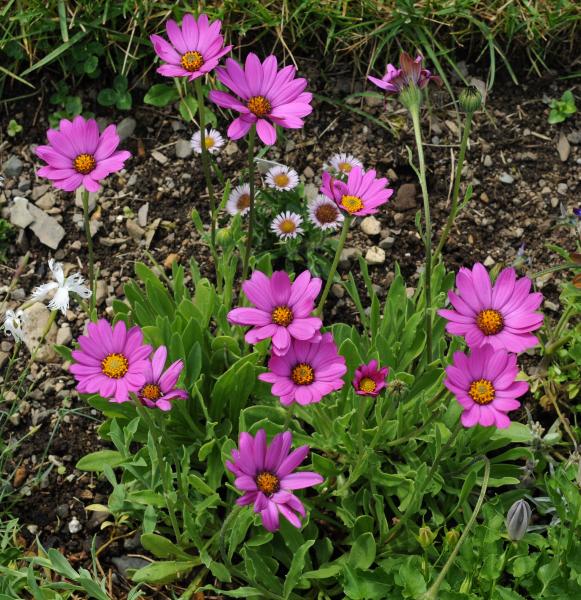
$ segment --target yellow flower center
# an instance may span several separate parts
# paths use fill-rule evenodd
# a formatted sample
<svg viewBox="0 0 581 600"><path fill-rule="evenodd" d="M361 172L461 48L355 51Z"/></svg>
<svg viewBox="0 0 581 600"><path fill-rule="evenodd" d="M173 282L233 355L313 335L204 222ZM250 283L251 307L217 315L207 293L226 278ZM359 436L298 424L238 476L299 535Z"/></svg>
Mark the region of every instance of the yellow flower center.
<svg viewBox="0 0 581 600"><path fill-rule="evenodd" d="M237 204L237 210L242 211L250 207L250 198L249 194L246 194L246 193L241 195L238 199Z"/></svg>
<svg viewBox="0 0 581 600"><path fill-rule="evenodd" d="M369 377L365 377L360 381L359 386L359 390L364 392L367 393L371 393L375 391L377 386L375 381Z"/></svg>
<svg viewBox="0 0 581 600"><path fill-rule="evenodd" d="M491 381L484 379L478 379L480 380L473 381L470 387L469 392L470 397L479 405L486 405L491 403L495 397L495 390Z"/></svg>
<svg viewBox="0 0 581 600"><path fill-rule="evenodd" d="M261 492L268 496L270 496L275 493L279 491L280 487L280 481L278 477L274 474L267 471L263 471L258 474L255 479L257 486Z"/></svg>
<svg viewBox="0 0 581 600"><path fill-rule="evenodd" d="M276 186L280 188L286 187L289 184L290 180L287 174L283 173L280 173L273 177L273 180Z"/></svg>
<svg viewBox="0 0 581 600"><path fill-rule="evenodd" d="M337 220L338 214L338 209L333 205L329 203L325 203L317 207L315 211L315 216L319 223L324 224L333 223Z"/></svg>
<svg viewBox="0 0 581 600"><path fill-rule="evenodd" d="M155 401L159 399L163 395L161 390L159 386L155 384L146 384L142 389L140 393L142 397L146 399L151 401Z"/></svg>
<svg viewBox="0 0 581 600"><path fill-rule="evenodd" d="M487 309L479 312L476 319L477 327L487 336L494 335L500 332L504 326L504 321L502 315L499 311L492 309Z"/></svg>
<svg viewBox="0 0 581 600"><path fill-rule="evenodd" d="M296 229L296 225L294 221L290 219L284 219L284 220L280 222L279 226L278 226L280 231L285 234L289 234L294 232Z"/></svg>
<svg viewBox="0 0 581 600"><path fill-rule="evenodd" d="M181 64L185 70L192 72L198 71L204 64L205 62L200 52L195 51L187 51L181 58Z"/></svg>
<svg viewBox="0 0 581 600"><path fill-rule="evenodd" d="M205 139L205 145L206 149L209 149L215 146L215 141L212 137L206 136Z"/></svg>
<svg viewBox="0 0 581 600"><path fill-rule="evenodd" d="M308 385L312 384L315 378L313 369L310 364L302 363L298 363L292 370L291 374L291 378L294 383L298 385Z"/></svg>
<svg viewBox="0 0 581 600"><path fill-rule="evenodd" d="M93 155L84 153L79 155L75 158L73 162L73 166L76 171L81 174L86 175L93 171L96 166L96 161Z"/></svg>
<svg viewBox="0 0 581 600"><path fill-rule="evenodd" d="M344 162L340 162L338 166L339 170L342 172L346 174L350 173L352 169L352 165L350 163Z"/></svg>
<svg viewBox="0 0 581 600"><path fill-rule="evenodd" d="M286 327L292 323L294 317L293 313L289 307L285 305L282 305L277 307L273 310L271 315L273 323L282 326Z"/></svg>
<svg viewBox="0 0 581 600"><path fill-rule="evenodd" d="M360 211L364 206L363 202L359 197L350 195L346 195L342 197L341 203L345 210L351 214Z"/></svg>
<svg viewBox="0 0 581 600"><path fill-rule="evenodd" d="M128 371L129 363L127 358L123 354L117 353L113 353L106 356L101 363L102 371L108 378L118 379L122 378Z"/></svg>
<svg viewBox="0 0 581 600"><path fill-rule="evenodd" d="M248 109L257 117L262 117L270 113L272 107L269 101L263 96L253 96L248 100L247 105Z"/></svg>

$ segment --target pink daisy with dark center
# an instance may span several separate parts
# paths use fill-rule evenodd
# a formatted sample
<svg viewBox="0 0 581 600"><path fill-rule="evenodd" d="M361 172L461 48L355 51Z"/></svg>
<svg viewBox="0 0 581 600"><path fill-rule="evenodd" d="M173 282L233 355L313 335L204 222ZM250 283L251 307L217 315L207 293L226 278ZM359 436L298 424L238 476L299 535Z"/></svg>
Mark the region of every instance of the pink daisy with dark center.
<svg viewBox="0 0 581 600"><path fill-rule="evenodd" d="M227 58L225 67L216 68L217 79L240 98L237 98L223 91L213 90L209 92L209 99L221 107L231 109L241 114L229 125L228 136L232 139L238 139L247 134L251 127L255 122L258 135L264 144L271 145L276 142L276 131L273 124L286 128L295 129L304 127L303 118L312 112L311 101L313 96L304 90L308 82L303 78L295 78L295 66L288 66L278 71L276 56L270 55L262 62L254 53L249 53L246 59L244 68L235 60Z"/></svg>
<svg viewBox="0 0 581 600"><path fill-rule="evenodd" d="M273 532L279 529L281 515L297 528L301 527L301 517L306 517L306 511L302 502L293 494L293 490L306 488L322 483L325 479L317 473L309 471L293 472L304 461L310 451L308 446L301 446L289 454L292 442L292 434L288 432L276 434L268 446L265 429L260 429L255 436L245 432L239 434L239 448L232 451L232 461L226 461L226 467L236 475L235 486L245 494L235 502L241 506L254 504L254 512L260 513L264 527L269 531Z"/></svg>
<svg viewBox="0 0 581 600"><path fill-rule="evenodd" d="M531 280L525 277L518 279L513 268L503 269L492 286L489 274L482 264L478 263L471 269L461 268L456 277L456 284L458 293L448 292L450 302L455 310L440 309L438 314L448 320L446 330L451 334L464 336L469 347L474 348L489 344L495 349L504 349L510 352L519 353L538 344L538 338L531 333L542 326L543 314L536 311L544 298L541 293L530 293Z"/></svg>
<svg viewBox="0 0 581 600"><path fill-rule="evenodd" d="M506 413L519 408L521 404L516 398L526 393L529 387L525 381L515 381L519 370L516 355L507 353L504 349L495 350L488 344L480 348L473 348L470 355L459 352L454 353L453 364L446 368L445 386L454 394L464 410L461 417L462 424L466 427L472 427L478 424L485 426L494 425L499 428L507 428L510 424L510 420Z"/></svg>
<svg viewBox="0 0 581 600"><path fill-rule="evenodd" d="M388 367L380 368L377 360L371 360L367 365L363 364L356 369L353 381L352 383L357 394L367 396L377 396L381 390L386 387L386 379L389 371Z"/></svg>
<svg viewBox="0 0 581 600"><path fill-rule="evenodd" d="M189 395L183 390L175 387L184 366L183 361L179 360L174 362L164 371L167 355L167 350L165 346L160 346L155 352L144 370L145 381L137 395L142 404L150 408L156 407L163 411L169 411L172 407L172 400L179 399L186 399Z"/></svg>
<svg viewBox="0 0 581 600"><path fill-rule="evenodd" d="M76 116L72 122L64 118L59 123L60 130L51 129L47 130L48 145L37 146L35 153L48 164L37 170L36 174L52 180L55 187L67 191L74 191L82 185L90 192L98 192L101 188L99 181L111 174L124 168L124 162L132 155L127 151L116 151L120 141L115 125L109 125L100 135L97 123L94 119L85 120L82 116Z"/></svg>
<svg viewBox="0 0 581 600"><path fill-rule="evenodd" d="M78 341L81 348L71 352L75 363L69 367L78 382L76 390L81 393L97 394L114 402L125 402L129 400L129 392L138 393L145 383L147 370L150 364L147 359L151 352L151 346L143 344L143 333L137 325L128 330L124 322L120 321L112 328L108 321L102 319L95 323L89 323L87 327L87 335L80 336Z"/></svg>
<svg viewBox="0 0 581 600"><path fill-rule="evenodd" d="M333 200L342 211L352 216L363 216L377 213L377 207L386 203L393 193L393 189L386 187L389 182L386 178L376 178L375 170L364 171L359 167L354 167L349 171L347 183L334 178L327 172L323 173L321 193Z"/></svg>
<svg viewBox="0 0 581 600"><path fill-rule="evenodd" d="M319 293L322 283L321 279L312 277L309 271L305 271L298 275L292 284L286 271L275 271L271 278L259 271L254 271L250 279L242 285L245 295L256 307L242 307L231 310L228 314L228 320L232 323L240 325L249 325L254 327L246 333L245 339L250 345L271 337L274 354L285 354L289 348L292 339L309 340L318 337L322 322L320 318L311 316L315 306L315 300Z"/></svg>
<svg viewBox="0 0 581 600"><path fill-rule="evenodd" d="M284 405L289 405L293 402L303 405L319 402L323 396L342 388L344 384L343 377L347 371L344 357L339 354L331 333L324 333L319 340L312 342L294 340L284 356L271 356L268 364L269 372L259 374L259 379L272 384L271 393L280 398L280 402Z"/></svg>
<svg viewBox="0 0 581 600"><path fill-rule="evenodd" d="M191 81L213 70L218 64L220 58L229 52L233 46L224 46L224 41L222 35L220 35L221 21L217 20L210 23L207 15L202 14L196 19L192 14L185 14L181 29L174 20L167 20L166 29L170 42L158 35L151 35L150 39L158 56L166 63L156 69L159 74L169 77L187 77Z"/></svg>

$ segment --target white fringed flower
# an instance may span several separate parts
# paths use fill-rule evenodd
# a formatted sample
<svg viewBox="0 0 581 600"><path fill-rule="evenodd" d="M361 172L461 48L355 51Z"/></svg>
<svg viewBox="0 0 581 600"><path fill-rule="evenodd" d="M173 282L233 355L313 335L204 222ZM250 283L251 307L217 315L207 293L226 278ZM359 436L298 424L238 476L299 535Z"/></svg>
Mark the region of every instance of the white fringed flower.
<svg viewBox="0 0 581 600"><path fill-rule="evenodd" d="M61 262L57 263L51 258L48 264L55 281L44 284L34 289L31 297L35 300L40 301L44 300L51 291L55 290L54 296L47 306L52 310L59 310L65 314L70 302L69 295L72 291L82 298L89 298L91 295L91 290L83 285L84 279L78 272L65 278Z"/></svg>
<svg viewBox="0 0 581 600"><path fill-rule="evenodd" d="M275 166L268 171L266 175L266 182L268 186L279 191L289 191L297 187L299 183L299 178L297 172L293 169L287 166L282 165L280 166Z"/></svg>
<svg viewBox="0 0 581 600"><path fill-rule="evenodd" d="M214 129L205 130L205 144L206 148L210 154L218 154L220 150L224 145L224 139L218 131ZM200 154L202 153L201 138L201 131L196 131L191 138L191 144L195 153Z"/></svg>
<svg viewBox="0 0 581 600"><path fill-rule="evenodd" d="M5 312L3 324L1 328L8 334L12 336L17 341L23 341L23 332L22 328L25 318L23 311L20 309L14 311L10 309Z"/></svg>
<svg viewBox="0 0 581 600"><path fill-rule="evenodd" d="M333 170L337 172L345 174L349 174L354 167L358 167L363 168L363 163L353 156L354 155L343 153L335 153L330 159L330 165Z"/></svg>
<svg viewBox="0 0 581 600"><path fill-rule="evenodd" d="M308 209L310 222L317 227L323 230L335 230L342 224L344 217L342 213L338 208L336 203L324 195L320 194L308 204Z"/></svg>
<svg viewBox="0 0 581 600"><path fill-rule="evenodd" d="M300 226L302 222L301 216L295 213L288 211L281 213L274 218L271 225L271 230L282 240L293 239L297 237L297 235L303 233L303 230Z"/></svg>
<svg viewBox="0 0 581 600"><path fill-rule="evenodd" d="M233 216L239 214L242 216L246 215L249 211L250 207L250 185L246 183L238 186L233 189L230 194L226 205L226 209L229 214Z"/></svg>

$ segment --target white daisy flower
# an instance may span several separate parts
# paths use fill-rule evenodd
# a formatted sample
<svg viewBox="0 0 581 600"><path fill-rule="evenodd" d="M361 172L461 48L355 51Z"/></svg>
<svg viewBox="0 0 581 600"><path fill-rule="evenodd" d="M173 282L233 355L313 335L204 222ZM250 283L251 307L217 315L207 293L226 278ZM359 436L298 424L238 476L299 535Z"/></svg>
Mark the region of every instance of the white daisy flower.
<svg viewBox="0 0 581 600"><path fill-rule="evenodd" d="M246 215L249 211L250 207L250 185L246 183L238 186L233 189L230 194L226 206L227 212L232 216L239 214L242 216Z"/></svg>
<svg viewBox="0 0 581 600"><path fill-rule="evenodd" d="M300 226L302 222L301 216L295 213L288 211L281 213L275 217L271 224L271 230L282 240L292 239L296 238L298 234L302 234L303 230Z"/></svg>
<svg viewBox="0 0 581 600"><path fill-rule="evenodd" d="M292 168L282 165L284 166L275 166L268 171L266 175L266 182L268 186L279 191L289 191L297 187L299 183L299 178L297 172Z"/></svg>
<svg viewBox="0 0 581 600"><path fill-rule="evenodd" d="M3 324L1 328L8 334L18 341L23 341L23 335L22 324L24 323L25 317L23 311L20 309L14 311L10 309L5 312Z"/></svg>
<svg viewBox="0 0 581 600"><path fill-rule="evenodd" d="M345 174L349 174L354 167L358 167L363 168L362 162L355 158L353 155L344 153L335 153L330 159L330 164L333 169L337 172Z"/></svg>
<svg viewBox="0 0 581 600"><path fill-rule="evenodd" d="M213 128L209 130L205 130L205 144L206 148L210 154L217 154L225 143L223 138L219 132ZM191 138L191 144L195 153L200 154L202 153L201 138L201 131L196 131Z"/></svg>
<svg viewBox="0 0 581 600"><path fill-rule="evenodd" d="M309 203L308 208L310 222L317 227L323 230L335 230L340 226L345 218L335 202L323 194L319 194L316 198Z"/></svg>
<svg viewBox="0 0 581 600"><path fill-rule="evenodd" d="M48 263L50 269L53 274L55 281L44 284L34 289L31 297L35 300L40 301L44 300L51 291L56 290L53 297L47 306L52 310L60 310L64 315L69 306L69 296L70 292L74 292L82 298L89 298L91 295L91 290L87 287L83 285L84 280L82 276L78 273L68 276L65 280L62 264L50 259Z"/></svg>

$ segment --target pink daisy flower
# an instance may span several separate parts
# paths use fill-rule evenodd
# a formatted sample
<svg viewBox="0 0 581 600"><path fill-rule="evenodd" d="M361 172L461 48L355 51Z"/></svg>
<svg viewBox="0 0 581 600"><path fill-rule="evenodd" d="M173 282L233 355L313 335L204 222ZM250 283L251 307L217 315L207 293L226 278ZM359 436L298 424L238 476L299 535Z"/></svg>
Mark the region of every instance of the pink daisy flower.
<svg viewBox="0 0 581 600"><path fill-rule="evenodd" d="M132 155L127 151L116 151L120 141L115 125L109 125L100 135L97 123L94 119L85 120L82 116L76 116L72 122L66 119L60 121L60 130L48 129L47 134L49 145L38 146L34 152L48 164L37 170L36 175L52 180L55 187L67 191L74 191L82 185L90 192L98 192L101 188L99 182L110 174L124 168L124 162Z"/></svg>
<svg viewBox="0 0 581 600"><path fill-rule="evenodd" d="M280 514L297 528L301 527L300 517L306 517L305 508L301 501L293 494L293 490L306 488L322 483L325 479L319 474L311 471L293 472L305 459L310 451L308 446L301 446L289 454L292 442L292 434L288 432L276 434L268 446L265 430L260 428L255 437L246 432L240 433L238 449L232 450L232 461L226 461L226 467L236 475L235 486L245 494L235 502L241 506L254 504L254 512L260 513L264 527L269 531L273 532L279 529L279 520Z"/></svg>
<svg viewBox="0 0 581 600"><path fill-rule="evenodd" d="M228 319L232 324L254 327L246 333L245 339L250 345L271 337L275 355L283 355L288 351L292 339L303 340L311 340L317 337L322 324L321 318L310 316L315 307L315 301L322 284L321 278L313 278L309 271L303 271L292 284L288 275L285 271L275 271L271 278L259 271L254 271L250 279L242 285L245 295L256 307L242 307L231 310L228 314Z"/></svg>
<svg viewBox="0 0 581 600"><path fill-rule="evenodd" d="M163 411L169 411L172 407L171 401L177 399L186 399L189 395L183 390L175 388L184 365L181 360L175 361L164 371L167 355L167 350L165 346L159 346L147 364L144 370L145 381L137 395L142 404L150 408L156 407Z"/></svg>
<svg viewBox="0 0 581 600"><path fill-rule="evenodd" d="M474 348L470 355L455 351L453 363L446 368L445 386L454 394L464 410L461 417L462 424L466 427L472 427L478 424L485 426L495 425L499 428L508 428L511 422L506 413L519 408L521 404L516 398L526 393L529 387L525 381L515 381L518 371L516 355L507 353L504 349L494 350L492 346L486 345L480 348Z"/></svg>
<svg viewBox="0 0 581 600"><path fill-rule="evenodd" d="M389 370L387 367L379 369L378 360L371 360L367 365L363 364L356 369L352 383L355 389L356 394L366 396L377 396L382 389L386 387L386 380Z"/></svg>
<svg viewBox="0 0 581 600"><path fill-rule="evenodd" d="M225 67L216 68L217 79L241 99L238 99L223 91L211 90L208 98L221 107L238 111L241 115L231 123L227 133L231 139L238 139L247 134L253 123L256 123L257 133L264 144L271 145L276 142L276 131L272 123L284 128L299 129L303 127L303 118L312 112L311 101L313 96L304 90L307 84L306 78L295 78L295 66L287 66L277 72L277 58L271 54L263 62L253 53L249 53L246 59L244 68L235 60L227 58Z"/></svg>
<svg viewBox="0 0 581 600"><path fill-rule="evenodd" d="M319 402L323 396L342 388L344 384L342 378L347 371L344 357L338 354L337 348L331 333L324 333L319 340L313 342L293 340L285 356L271 356L268 364L269 372L259 374L259 379L272 384L271 393L279 397L282 405L289 405L293 402L303 405Z"/></svg>
<svg viewBox="0 0 581 600"><path fill-rule="evenodd" d="M326 196L335 201L338 207L350 215L355 216L363 216L377 213L377 207L387 202L394 190L386 187L389 181L385 178L376 178L376 170L363 171L360 167L353 167L349 173L346 183L338 179L333 178L329 173L324 172L322 178L323 183L320 191Z"/></svg>
<svg viewBox="0 0 581 600"><path fill-rule="evenodd" d="M166 29L170 42L157 35L151 35L150 39L158 56L166 63L157 68L157 73L169 77L187 77L191 81L213 70L218 64L220 58L230 51L233 46L224 46L224 41L222 35L220 35L221 21L217 20L210 23L207 15L202 14L196 19L192 14L185 14L181 29L174 20L167 20Z"/></svg>
<svg viewBox="0 0 581 600"><path fill-rule="evenodd" d="M72 357L76 362L69 367L78 382L76 390L81 393L96 394L119 403L128 401L130 392L139 392L144 384L149 363L147 359L151 352L151 346L143 344L143 333L139 327L135 326L128 330L124 322L120 321L112 328L107 320L102 319L95 323L89 323L87 327L88 335L79 336L80 349L72 351Z"/></svg>
<svg viewBox="0 0 581 600"><path fill-rule="evenodd" d="M504 349L510 352L518 353L535 346L539 341L531 332L540 328L543 321L543 313L535 312L539 307L543 299L542 293L530 293L531 280L525 277L517 279L515 270L511 268L503 269L492 286L487 269L478 262L472 269L461 268L456 277L457 294L451 291L447 293L454 310L440 309L438 314L448 320L446 330L451 334L464 336L469 347L474 348L489 344L495 349Z"/></svg>
<svg viewBox="0 0 581 600"><path fill-rule="evenodd" d="M422 67L423 57L419 54L415 60L406 52L402 52L400 56L400 69L391 64L387 65L386 72L384 76L380 79L369 75L368 79L389 94L399 94L410 85L415 85L421 89L425 88L431 80L438 85L442 85L442 80L437 75L432 75L430 71Z"/></svg>

